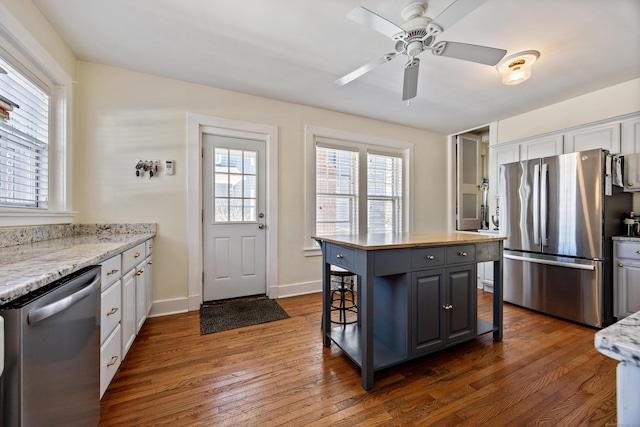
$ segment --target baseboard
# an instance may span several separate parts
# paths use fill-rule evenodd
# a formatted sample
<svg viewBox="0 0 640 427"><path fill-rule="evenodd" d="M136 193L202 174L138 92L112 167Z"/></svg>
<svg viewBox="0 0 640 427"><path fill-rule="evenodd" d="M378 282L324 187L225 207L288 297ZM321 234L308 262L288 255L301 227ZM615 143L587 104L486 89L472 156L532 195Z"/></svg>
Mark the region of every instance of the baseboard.
<svg viewBox="0 0 640 427"><path fill-rule="evenodd" d="M156 317L188 312L189 308L188 299L186 298L175 298L177 299L159 300L153 301L152 307L150 313L148 317Z"/></svg>
<svg viewBox="0 0 640 427"><path fill-rule="evenodd" d="M292 284L288 285L272 286L269 289L269 298L283 298L312 293L321 292L322 290L322 280L314 281Z"/></svg>

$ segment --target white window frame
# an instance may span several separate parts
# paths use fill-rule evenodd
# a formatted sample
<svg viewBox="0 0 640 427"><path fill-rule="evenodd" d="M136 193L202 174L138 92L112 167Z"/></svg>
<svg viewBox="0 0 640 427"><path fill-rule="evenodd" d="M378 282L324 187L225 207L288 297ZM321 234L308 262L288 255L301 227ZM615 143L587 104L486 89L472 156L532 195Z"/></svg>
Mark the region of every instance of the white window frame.
<svg viewBox="0 0 640 427"><path fill-rule="evenodd" d="M71 160L73 85L72 79L44 47L37 42L29 32L4 6L0 4L0 55L28 77L37 79L39 86L46 85L51 96L50 103L49 164L49 200L47 209L41 209L14 207L0 207L0 226L22 226L71 223L76 212L72 212L72 175Z"/></svg>
<svg viewBox="0 0 640 427"><path fill-rule="evenodd" d="M321 255L320 249L310 237L315 235L316 213L316 144L320 141L325 145L329 144L337 148L341 147L348 150L358 149L360 153L359 163L366 165L368 151L374 154L388 154L394 156L402 155L403 163L403 186L402 231L411 231L413 227L412 221L413 201L410 196L413 192L413 182L412 178L414 150L414 144L404 141L390 139L311 125L305 125L305 230L303 243L304 256L317 256ZM359 180L366 184L366 167L359 169ZM359 210L360 225L364 219L366 223L366 208ZM360 194L360 205L367 203L366 195Z"/></svg>

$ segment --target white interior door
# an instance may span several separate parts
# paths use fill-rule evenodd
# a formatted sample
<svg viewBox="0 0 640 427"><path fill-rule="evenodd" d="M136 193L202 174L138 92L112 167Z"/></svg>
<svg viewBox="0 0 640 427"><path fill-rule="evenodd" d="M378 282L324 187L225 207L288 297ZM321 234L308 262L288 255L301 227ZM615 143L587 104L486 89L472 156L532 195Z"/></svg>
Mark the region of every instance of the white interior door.
<svg viewBox="0 0 640 427"><path fill-rule="evenodd" d="M265 174L265 145L263 141L203 134L203 271L203 291L204 301L210 301L266 293L266 261Z"/></svg>
<svg viewBox="0 0 640 427"><path fill-rule="evenodd" d="M480 157L481 137L473 134L465 134L457 136L457 230L476 230L480 228L481 224L481 215L480 208L481 204L480 177Z"/></svg>

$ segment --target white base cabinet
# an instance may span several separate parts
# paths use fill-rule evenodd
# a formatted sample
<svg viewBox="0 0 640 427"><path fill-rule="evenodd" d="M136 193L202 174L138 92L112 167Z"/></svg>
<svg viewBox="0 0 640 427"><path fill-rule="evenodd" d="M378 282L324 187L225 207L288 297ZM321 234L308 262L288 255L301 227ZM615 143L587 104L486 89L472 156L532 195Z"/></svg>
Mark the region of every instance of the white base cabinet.
<svg viewBox="0 0 640 427"><path fill-rule="evenodd" d="M640 311L640 241L614 241L614 257L615 261L614 280L614 308L616 317L619 319L626 317L636 312Z"/></svg>
<svg viewBox="0 0 640 427"><path fill-rule="evenodd" d="M152 306L152 278L151 274L153 238L102 262L101 328L100 371L100 396L102 397L122 361L131 347Z"/></svg>

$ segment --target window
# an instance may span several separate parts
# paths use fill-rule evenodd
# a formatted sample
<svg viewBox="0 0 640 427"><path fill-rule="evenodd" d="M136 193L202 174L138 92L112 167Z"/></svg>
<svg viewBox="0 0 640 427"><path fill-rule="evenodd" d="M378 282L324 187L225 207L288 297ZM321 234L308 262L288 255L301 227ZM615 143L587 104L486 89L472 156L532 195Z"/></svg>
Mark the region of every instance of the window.
<svg viewBox="0 0 640 427"><path fill-rule="evenodd" d="M307 231L308 235L328 235L366 233L400 232L410 229L408 220L409 168L413 144L321 128L307 127L306 143L307 147ZM305 254L310 255L318 254L317 247L306 245Z"/></svg>
<svg viewBox="0 0 640 427"><path fill-rule="evenodd" d="M0 65L7 73L0 74L0 96L20 107L9 111L9 120L0 122L0 227L71 223L75 214L71 209L72 205L71 156L71 135L73 112L73 79L59 63L34 38L20 38L6 31L6 27L0 26ZM20 24L13 17L8 15L5 22Z"/></svg>
<svg viewBox="0 0 640 427"><path fill-rule="evenodd" d="M256 167L257 151L220 148L216 147L215 152L215 166L214 185L215 191L214 200L215 210L214 221L218 223L232 222L237 223L241 222L256 221L257 198L256 183Z"/></svg>
<svg viewBox="0 0 640 427"><path fill-rule="evenodd" d="M46 209L48 205L49 190L48 175L49 115L50 95L30 81L0 57L0 66L5 72L0 75L0 205L8 207L24 207Z"/></svg>

